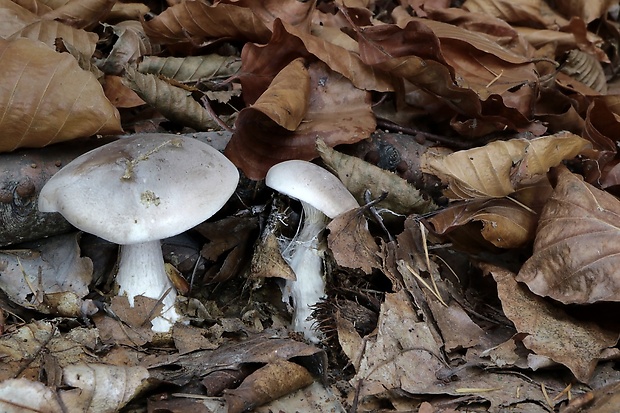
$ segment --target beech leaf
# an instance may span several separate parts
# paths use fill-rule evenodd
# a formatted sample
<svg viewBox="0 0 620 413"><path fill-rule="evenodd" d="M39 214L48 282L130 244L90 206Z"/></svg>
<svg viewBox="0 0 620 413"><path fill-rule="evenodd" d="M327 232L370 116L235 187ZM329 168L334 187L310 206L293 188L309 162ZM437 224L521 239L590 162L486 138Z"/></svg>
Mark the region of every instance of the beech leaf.
<svg viewBox="0 0 620 413"><path fill-rule="evenodd" d="M526 283L533 292L542 296L548 296L563 303L592 303L600 301L620 301L620 245L617 240L620 235L620 202L615 197L584 182L582 178L561 167L558 171L557 184L541 215L535 240L533 253L520 270L517 279Z"/></svg>
<svg viewBox="0 0 620 413"><path fill-rule="evenodd" d="M0 141L0 151L11 151L19 147L41 147L54 143L97 134L108 134L121 133L120 116L118 112L104 95L102 87L92 74L81 69L72 55L57 53L41 42L24 38L11 40L0 40L0 72L3 76L0 80L0 128L3 132Z"/></svg>
<svg viewBox="0 0 620 413"><path fill-rule="evenodd" d="M457 199L494 197L504 197L516 191L520 185L532 184L542 177L552 167L558 165L562 160L573 158L589 144L586 140L569 132L561 132L556 134L529 140L519 138L506 141L494 141L482 147L457 152L443 156L434 156L428 153L423 154L422 170L437 176L448 185L447 196Z"/></svg>
<svg viewBox="0 0 620 413"><path fill-rule="evenodd" d="M587 382L592 375L603 350L614 345L617 340L618 333L601 327L592 322L578 320L571 317L560 308L533 294L523 286L518 284L512 272L486 263L482 268L491 273L497 283L499 296L505 314L515 325L518 332L528 334L523 340L523 344L538 355L546 356L568 367L579 381Z"/></svg>

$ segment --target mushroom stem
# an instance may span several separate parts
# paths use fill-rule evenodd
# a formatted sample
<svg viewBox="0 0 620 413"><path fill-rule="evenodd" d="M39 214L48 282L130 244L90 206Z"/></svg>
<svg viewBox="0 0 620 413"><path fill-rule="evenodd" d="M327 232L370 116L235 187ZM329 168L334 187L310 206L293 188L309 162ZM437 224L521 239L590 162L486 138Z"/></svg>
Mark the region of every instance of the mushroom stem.
<svg viewBox="0 0 620 413"><path fill-rule="evenodd" d="M163 307L161 315L152 320L152 330L156 332L168 332L176 320L180 317L174 306L177 294L165 271L164 261L159 240L121 246L119 265L116 281L119 287L119 295L126 295L131 306L133 307L135 297L140 295L158 300L168 292L162 301Z"/></svg>
<svg viewBox="0 0 620 413"><path fill-rule="evenodd" d="M283 256L297 277L295 281L286 281L283 291L283 301L288 302L292 298L294 310L292 325L295 331L304 333L305 338L315 343L319 342L319 333L313 326L314 322L311 318L312 307L320 301L325 295L325 281L323 275L323 253L321 249L321 237L329 219L326 215L306 202L302 202L304 219L300 230L283 252Z"/></svg>

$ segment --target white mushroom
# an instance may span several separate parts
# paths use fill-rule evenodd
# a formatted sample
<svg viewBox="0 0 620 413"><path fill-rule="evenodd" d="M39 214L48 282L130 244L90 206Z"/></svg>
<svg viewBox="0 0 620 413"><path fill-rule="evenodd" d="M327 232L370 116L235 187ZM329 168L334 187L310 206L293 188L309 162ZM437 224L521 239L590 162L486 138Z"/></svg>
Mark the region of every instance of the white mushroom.
<svg viewBox="0 0 620 413"><path fill-rule="evenodd" d="M122 246L116 280L119 287L119 295L125 294L133 307L135 296L141 295L155 299L163 299L162 315L152 320L153 332L168 332L179 316L174 306L176 293L165 272L160 240L183 232L208 219L220 209L235 191L239 177L236 167L223 155L209 145L192 138L167 134L143 134L121 139L91 151L75 159L50 179L39 194L39 209L43 212L59 212L75 227Z"/></svg>
<svg viewBox="0 0 620 413"><path fill-rule="evenodd" d="M350 210L358 208L359 204L338 178L326 170L312 163L298 160L291 160L274 165L267 173L265 180L267 186L281 193L300 201L303 207L304 219L300 230L283 253L283 257L288 262L296 276L296 281L287 281L283 290L283 301L287 302L292 299L294 308L293 321L293 329L304 334L309 341L318 342L319 336L311 318L312 308L325 294L325 282L323 276L323 262L322 253L319 249L322 233L330 219Z"/></svg>

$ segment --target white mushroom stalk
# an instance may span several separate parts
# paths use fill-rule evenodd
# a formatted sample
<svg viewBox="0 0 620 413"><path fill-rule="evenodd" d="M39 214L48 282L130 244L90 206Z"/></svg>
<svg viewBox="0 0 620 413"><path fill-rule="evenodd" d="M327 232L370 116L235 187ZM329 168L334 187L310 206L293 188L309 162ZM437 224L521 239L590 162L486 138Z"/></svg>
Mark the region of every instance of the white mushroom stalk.
<svg viewBox="0 0 620 413"><path fill-rule="evenodd" d="M304 213L300 230L283 252L283 257L289 264L296 276L295 282L287 280L283 289L283 301L288 303L291 298L293 302L293 317L292 326L295 331L303 333L305 338L313 342L320 341L320 334L315 327L311 315L314 307L325 295L325 280L323 272L323 232L330 219L359 206L357 202L338 178L323 168L306 161L292 160L275 165L268 172L265 181L267 186L284 194L301 201Z"/></svg>
<svg viewBox="0 0 620 413"><path fill-rule="evenodd" d="M43 212L59 212L75 227L121 245L117 282L120 295L126 295L132 306L137 295L163 301L163 310L151 321L153 331L167 333L180 316L174 306L176 293L166 273L159 240L184 232L209 218L221 208L235 191L239 177L236 167L221 153L209 145L192 138L167 134L141 134L113 142L82 155L67 165L47 182L39 195L39 210Z"/></svg>
<svg viewBox="0 0 620 413"><path fill-rule="evenodd" d="M134 307L134 297L141 296L161 300L163 306L161 315L151 320L153 332L168 332L180 316L174 305L176 300L177 293L165 270L160 241L156 240L142 243L125 245L121 246L118 270L116 277L116 282L118 286L118 294L127 296L130 305ZM146 278L149 282L145 283Z"/></svg>

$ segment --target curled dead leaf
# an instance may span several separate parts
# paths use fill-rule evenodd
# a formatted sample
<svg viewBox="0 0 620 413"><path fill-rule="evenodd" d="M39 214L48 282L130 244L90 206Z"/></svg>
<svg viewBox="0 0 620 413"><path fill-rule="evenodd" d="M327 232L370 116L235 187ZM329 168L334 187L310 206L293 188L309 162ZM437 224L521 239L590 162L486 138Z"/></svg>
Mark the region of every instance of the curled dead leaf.
<svg viewBox="0 0 620 413"><path fill-rule="evenodd" d="M434 210L436 206L431 199L426 199L418 189L396 174L378 167L356 157L343 154L330 148L323 140L318 139L316 145L321 158L328 168L344 183L347 188L356 198L360 204L365 204L364 193L368 189L373 197L378 197L387 192L386 198L377 204L380 208L385 208L400 214L422 213Z"/></svg>
<svg viewBox="0 0 620 413"><path fill-rule="evenodd" d="M331 146L343 143L353 143L368 137L375 128L376 124L370 105L370 93L358 89L346 78L330 70L325 64L318 62L310 64L306 74L300 59L293 62L279 73L267 91L263 93L253 106L243 109L240 113L236 123L236 130L224 153L251 179L259 180L263 178L269 168L277 163L291 159L311 160L317 157L315 141L318 134ZM283 77L292 77L287 81Z"/></svg>
<svg viewBox="0 0 620 413"><path fill-rule="evenodd" d="M545 173L552 167L558 165L562 160L573 158L590 144L586 140L569 132L561 132L556 134L528 140L519 138L506 141L495 141L484 146L441 156L434 156L427 151L423 156L422 170L435 175L449 185L445 195L455 199L495 197L504 197L514 192L522 185L530 185L543 178Z"/></svg>
<svg viewBox="0 0 620 413"><path fill-rule="evenodd" d="M66 366L63 370L63 383L75 389L61 391L60 396L64 405L71 411L88 411L102 413L110 413L117 412L131 400L145 385L145 380L150 377L147 369L141 366L118 366L102 364L92 364L81 363L74 365Z"/></svg>
<svg viewBox="0 0 620 413"><path fill-rule="evenodd" d="M138 96L146 102L155 108L163 115L170 120L192 128L198 131L215 130L221 129L219 125L210 115L207 110L194 99L189 92L184 89L175 86L151 74L143 74L131 67L127 67L123 83L135 91Z"/></svg>

